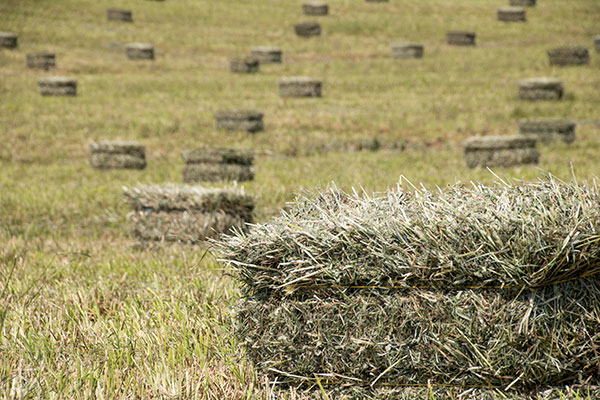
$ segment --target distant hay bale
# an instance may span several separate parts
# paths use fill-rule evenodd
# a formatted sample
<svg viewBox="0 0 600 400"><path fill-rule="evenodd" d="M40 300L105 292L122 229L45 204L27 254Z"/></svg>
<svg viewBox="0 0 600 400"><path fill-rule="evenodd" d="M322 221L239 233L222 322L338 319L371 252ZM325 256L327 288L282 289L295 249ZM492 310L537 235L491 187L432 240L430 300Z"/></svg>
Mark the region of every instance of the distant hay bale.
<svg viewBox="0 0 600 400"><path fill-rule="evenodd" d="M282 385L323 387L340 391L421 388L423 396L380 397L376 399L426 399L434 389L441 399L539 399L559 399L545 394L567 386L597 387L600 382L600 329L600 278L600 195L596 184L584 185L561 183L551 178L542 182L485 186L477 184L459 184L442 189L397 188L375 196L349 194L334 190L298 197L280 216L266 223L253 225L249 232L226 237L215 243L216 252L240 287L242 296L236 306L235 335L254 367ZM480 390L496 391L503 396L471 397ZM364 399L372 396L340 396L335 398ZM444 396L442 390L448 390L452 396Z"/></svg>
<svg viewBox="0 0 600 400"><path fill-rule="evenodd" d="M519 90L518 95L520 99L532 101L545 100L561 100L564 94L564 87L562 82L558 79L542 77L543 78L532 78L519 81Z"/></svg>
<svg viewBox="0 0 600 400"><path fill-rule="evenodd" d="M329 7L327 3L325 3L318 1L311 1L302 4L302 10L305 15L316 16L323 16L328 15L329 11Z"/></svg>
<svg viewBox="0 0 600 400"><path fill-rule="evenodd" d="M233 181L248 181L254 179L254 170L252 166L254 161L254 156L252 151L237 149L211 148L205 147L199 149L184 151L182 153L182 157L184 161L183 177L183 181L187 183L200 182Z"/></svg>
<svg viewBox="0 0 600 400"><path fill-rule="evenodd" d="M294 25L294 29L297 36L306 38L316 36L321 36L321 25L317 22L304 22Z"/></svg>
<svg viewBox="0 0 600 400"><path fill-rule="evenodd" d="M259 62L258 58L250 56L251 57L235 57L230 59L230 71L234 73L254 73L259 71L260 62Z"/></svg>
<svg viewBox="0 0 600 400"><path fill-rule="evenodd" d="M600 53L600 35L594 38L594 47L597 53Z"/></svg>
<svg viewBox="0 0 600 400"><path fill-rule="evenodd" d="M509 7L502 7L497 10L497 20L505 22L524 22L527 20L526 16L526 12L525 8L521 7L516 7L513 6Z"/></svg>
<svg viewBox="0 0 600 400"><path fill-rule="evenodd" d="M110 8L108 9L107 10L107 20L109 21L132 22L133 22L132 12L131 10L116 8Z"/></svg>
<svg viewBox="0 0 600 400"><path fill-rule="evenodd" d="M126 45L126 54L129 60L154 60L154 48L151 44L143 43L131 43Z"/></svg>
<svg viewBox="0 0 600 400"><path fill-rule="evenodd" d="M289 77L287 78L281 78L278 83L279 87L279 92L281 97L322 97L322 80L317 78L303 77Z"/></svg>
<svg viewBox="0 0 600 400"><path fill-rule="evenodd" d="M216 125L216 129L223 130L231 132L238 131L251 133L255 133L263 130L264 126L263 119L264 115L262 112L254 110L220 110L214 114Z"/></svg>
<svg viewBox="0 0 600 400"><path fill-rule="evenodd" d="M8 32L0 32L0 48L6 48L13 49L18 47L18 38L16 34Z"/></svg>
<svg viewBox="0 0 600 400"><path fill-rule="evenodd" d="M543 119L524 119L519 121L519 129L521 134L535 136L541 143L547 143L559 140L567 143L571 143L575 140L576 122L568 119L547 118Z"/></svg>
<svg viewBox="0 0 600 400"><path fill-rule="evenodd" d="M476 46L476 33L469 31L449 31L446 35L447 43L451 45L466 46Z"/></svg>
<svg viewBox="0 0 600 400"><path fill-rule="evenodd" d="M278 48L270 46L259 46L251 49L251 56L259 60L259 63L261 64L282 63L282 50Z"/></svg>
<svg viewBox="0 0 600 400"><path fill-rule="evenodd" d="M121 141L104 141L96 143L91 143L89 147L89 161L91 166L96 169L144 169L146 166L146 154L145 146L137 142Z"/></svg>
<svg viewBox="0 0 600 400"><path fill-rule="evenodd" d="M482 167L508 167L526 164L534 164L538 162L540 157L539 153L536 149L536 139L531 137L517 136L489 136L485 137L473 137L465 141L464 148L465 159L466 163L469 168Z"/></svg>
<svg viewBox="0 0 600 400"><path fill-rule="evenodd" d="M587 48L580 46L565 46L551 49L547 52L549 59L550 65L560 66L579 65L588 65L590 62L589 52Z"/></svg>
<svg viewBox="0 0 600 400"><path fill-rule="evenodd" d="M48 70L56 66L56 58L54 53L44 52L38 53L31 53L26 55L26 64L28 68Z"/></svg>
<svg viewBox="0 0 600 400"><path fill-rule="evenodd" d="M392 54L393 58L400 59L422 58L424 53L424 46L420 44L412 43L401 43L392 45Z"/></svg>
<svg viewBox="0 0 600 400"><path fill-rule="evenodd" d="M532 7L536 5L536 0L510 0L509 2L510 6L515 6Z"/></svg>
<svg viewBox="0 0 600 400"><path fill-rule="evenodd" d="M46 78L40 78L38 81L38 85L40 89L40 94L43 96L77 96L77 80L67 77L48 77Z"/></svg>
<svg viewBox="0 0 600 400"><path fill-rule="evenodd" d="M246 230L246 224L253 221L254 200L251 196L245 195L243 191L232 189L209 189L196 186L179 185L129 187L124 189L124 194L133 211L127 216L133 225L133 235L142 242L151 241L173 241L194 244L219 235L223 233L230 233L233 229Z"/></svg>
<svg viewBox="0 0 600 400"><path fill-rule="evenodd" d="M390 0L364 0L367 2L387 2Z"/></svg>

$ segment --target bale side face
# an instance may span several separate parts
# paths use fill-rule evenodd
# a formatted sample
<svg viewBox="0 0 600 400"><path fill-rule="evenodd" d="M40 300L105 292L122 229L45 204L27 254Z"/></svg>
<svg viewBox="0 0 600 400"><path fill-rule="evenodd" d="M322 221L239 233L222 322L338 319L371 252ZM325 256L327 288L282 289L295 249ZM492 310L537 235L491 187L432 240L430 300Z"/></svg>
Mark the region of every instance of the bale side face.
<svg viewBox="0 0 600 400"><path fill-rule="evenodd" d="M32 54L26 54L26 64L28 68L48 70L56 66L55 55L54 53L36 53Z"/></svg>
<svg viewBox="0 0 600 400"><path fill-rule="evenodd" d="M96 169L132 169L141 170L146 167L146 159L135 155L114 153L93 152L89 154L89 161L91 166Z"/></svg>
<svg viewBox="0 0 600 400"><path fill-rule="evenodd" d="M279 80L279 92L281 97L322 97L322 80L318 79L300 77L298 78L283 78Z"/></svg>
<svg viewBox="0 0 600 400"><path fill-rule="evenodd" d="M565 47L561 47L548 50L547 54L548 54L550 65L563 66L576 65L588 65L590 62L590 58L588 49L584 47L576 46L569 46Z"/></svg>
<svg viewBox="0 0 600 400"><path fill-rule="evenodd" d="M526 10L522 7L504 7L497 10L497 20L505 22L524 22L527 20L526 15Z"/></svg>
<svg viewBox="0 0 600 400"><path fill-rule="evenodd" d="M515 6L532 7L536 5L536 0L510 0L509 3L511 6Z"/></svg>
<svg viewBox="0 0 600 400"><path fill-rule="evenodd" d="M18 39L17 35L12 33L6 32L0 32L0 48L6 48L13 49L18 47Z"/></svg>
<svg viewBox="0 0 600 400"><path fill-rule="evenodd" d="M537 164L540 156L539 152L534 148L524 148L520 149L500 149L496 150L492 149L469 150L465 150L465 159L466 163L469 168L482 167L509 167L527 164Z"/></svg>
<svg viewBox="0 0 600 400"><path fill-rule="evenodd" d="M525 80L519 82L519 98L523 100L537 101L538 100L558 100L562 99L564 92L564 88L562 82L556 79L544 78L535 78L531 79Z"/></svg>
<svg viewBox="0 0 600 400"><path fill-rule="evenodd" d="M450 45L467 46L476 46L476 33L467 31L451 31L446 34L447 43Z"/></svg>
<svg viewBox="0 0 600 400"><path fill-rule="evenodd" d="M197 149L182 151L182 157L185 164L203 163L224 164L234 164L246 166L251 166L254 161L254 154L251 150L224 148L213 148L206 147Z"/></svg>
<svg viewBox="0 0 600 400"><path fill-rule="evenodd" d="M38 80L38 85L40 89L40 94L43 96L77 96L77 82L75 79L59 77L52 77L50 78L43 78Z"/></svg>
<svg viewBox="0 0 600 400"><path fill-rule="evenodd" d="M282 53L281 49L273 47L265 46L261 46L251 49L251 56L259 60L259 63L261 64L282 63Z"/></svg>
<svg viewBox="0 0 600 400"><path fill-rule="evenodd" d="M423 45L417 44L412 44L409 43L405 44L398 44L392 46L392 54L393 58L400 59L422 58L424 53L424 49Z"/></svg>
<svg viewBox="0 0 600 400"><path fill-rule="evenodd" d="M185 164L183 171L183 182L187 183L202 182L239 181L237 182L250 181L254 179L255 173L252 167L247 165L231 164L208 163L203 163Z"/></svg>
<svg viewBox="0 0 600 400"><path fill-rule="evenodd" d="M549 143L558 140L562 141L566 143L572 143L575 139L576 125L575 121L559 119L542 119L540 120L523 120L519 121L519 129L521 134L528 135L533 135L544 143Z"/></svg>
<svg viewBox="0 0 600 400"><path fill-rule="evenodd" d="M594 47L597 53L600 53L600 36L596 36L594 40Z"/></svg>
<svg viewBox="0 0 600 400"><path fill-rule="evenodd" d="M326 3L318 2L310 2L302 4L302 10L305 15L314 16L323 16L328 15L329 11L329 7Z"/></svg>
<svg viewBox="0 0 600 400"><path fill-rule="evenodd" d="M109 8L108 10L107 8L107 20L109 21L132 22L133 22L132 11L130 10L113 8Z"/></svg>
<svg viewBox="0 0 600 400"><path fill-rule="evenodd" d="M127 44L126 47L126 54L129 60L154 60L154 46L147 44Z"/></svg>
<svg viewBox="0 0 600 400"><path fill-rule="evenodd" d="M259 66L260 64L258 59L254 57L235 57L230 59L230 71L234 73L255 73L259 71Z"/></svg>
<svg viewBox="0 0 600 400"><path fill-rule="evenodd" d="M306 38L316 36L321 36L321 27L319 23L315 22L305 22L294 25L294 29L297 36Z"/></svg>
<svg viewBox="0 0 600 400"><path fill-rule="evenodd" d="M216 129L231 132L239 131L242 132L255 133L264 130L263 115L261 112L249 110L235 110L231 111L220 111L215 114Z"/></svg>

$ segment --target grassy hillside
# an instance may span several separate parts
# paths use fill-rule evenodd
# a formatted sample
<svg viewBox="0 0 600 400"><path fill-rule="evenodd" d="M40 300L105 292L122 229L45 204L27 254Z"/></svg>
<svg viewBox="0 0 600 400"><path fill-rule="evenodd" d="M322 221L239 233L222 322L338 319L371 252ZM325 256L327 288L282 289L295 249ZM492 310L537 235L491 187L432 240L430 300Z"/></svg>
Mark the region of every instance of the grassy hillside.
<svg viewBox="0 0 600 400"><path fill-rule="evenodd" d="M589 67L550 67L545 53L548 48L570 43L592 47L592 38L599 33L600 3L596 0L538 0L538 7L528 9L528 23L504 24L494 18L504 0L392 0L388 3L368 3L362 0L330 0L330 17L303 17L299 1L255 0L168 0L161 2L138 0L7 0L0 2L0 30L19 34L19 49L0 52L0 397L113 398L125 397L236 398L266 395L264 383L245 362L231 334L231 310L237 291L212 258L201 249L173 246L158 250L135 250L129 235L121 188L126 184L180 182L182 166L179 151L204 145L239 146L258 150L256 181L244 185L247 192L256 195L258 220L267 220L301 189L335 182L340 187L380 191L395 185L400 175L429 186L474 180L489 182L496 178L487 171L466 169L460 143L471 135L516 134L518 118L550 116L569 117L579 121L576 143L543 146L540 165L495 170L500 177L532 180L550 172L563 179L590 179L596 174L600 149L600 55L592 51ZM147 145L149 167L143 171L94 171L86 163L88 141L115 138L137 140ZM214 130L213 112L226 108L254 108L265 112L265 131L254 135L224 133ZM529 103L517 100L517 79L549 75L564 80L567 96L561 102ZM274 45L284 50L284 64L262 66L259 74L239 75L228 72L228 57L247 54L255 45ZM276 88L279 77L305 75L324 78L324 93L321 99L281 99ZM40 76L67 75L79 80L77 98L42 98L35 83ZM57 68L48 72L25 69L25 53L48 50L57 53ZM132 62L125 57L124 43L145 41L155 45L157 57L154 62ZM406 40L425 44L423 60L392 60L390 45ZM476 48L459 48L445 45L445 32L451 28L477 31ZM293 32L292 24L318 18L324 30L320 38L298 39ZM133 24L105 21L108 6L132 9ZM365 138L377 138L384 148L381 152L342 152Z"/></svg>

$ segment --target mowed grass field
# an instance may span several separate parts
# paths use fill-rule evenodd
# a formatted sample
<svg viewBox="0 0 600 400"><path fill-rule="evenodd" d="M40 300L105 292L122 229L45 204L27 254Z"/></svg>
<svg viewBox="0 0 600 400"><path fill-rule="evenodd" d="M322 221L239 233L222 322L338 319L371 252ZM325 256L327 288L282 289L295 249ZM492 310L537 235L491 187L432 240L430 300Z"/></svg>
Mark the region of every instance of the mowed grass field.
<svg viewBox="0 0 600 400"><path fill-rule="evenodd" d="M257 199L257 220L266 221L303 189L335 184L344 190L382 191L396 185L400 176L431 188L457 182L497 180L488 170L466 168L460 143L472 135L515 134L520 117L568 117L578 121L577 139L572 145L558 144L540 147L541 164L493 171L503 179L536 180L549 172L565 180L591 180L598 172L600 149L600 55L593 51L593 36L600 34L600 3L596 0L538 0L538 7L528 9L528 22L508 24L496 21L496 9L507 4L502 0L392 0L388 3L368 3L363 0L331 0L328 17L306 17L301 14L301 1L259 0L168 0L161 2L138 0L7 0L0 2L0 30L18 33L19 48L0 51L0 398L268 398L268 383L247 364L232 334L237 288L206 249L173 245L139 250L130 237L121 187L143 183L180 182L183 165L179 151L206 145L256 149L256 180L242 186ZM147 146L148 168L142 171L94 171L86 160L89 141L104 139L138 140ZM254 135L224 133L214 130L213 112L231 108L253 108L265 112L265 131ZM517 80L545 75L562 79L567 90L564 101L531 103L517 100ZM247 54L256 45L273 45L283 49L283 65L262 65L259 73L246 76L228 72L228 57ZM322 99L280 99L276 85L280 76L315 76L325 80ZM545 50L568 43L589 47L592 61L588 67L550 67ZM78 79L77 98L44 98L39 95L36 79L57 74ZM426 47L423 60L392 60L390 45L405 41L421 42ZM57 68L48 72L25 69L25 54L37 51L56 52ZM125 57L124 43L145 41L156 46L156 61L134 62ZM477 46L471 49L445 45L445 33L452 28L477 31ZM322 37L301 40L293 33L293 23L318 19L322 25ZM133 24L105 21L108 7L132 9ZM380 152L343 152L359 141L376 138L383 146Z"/></svg>

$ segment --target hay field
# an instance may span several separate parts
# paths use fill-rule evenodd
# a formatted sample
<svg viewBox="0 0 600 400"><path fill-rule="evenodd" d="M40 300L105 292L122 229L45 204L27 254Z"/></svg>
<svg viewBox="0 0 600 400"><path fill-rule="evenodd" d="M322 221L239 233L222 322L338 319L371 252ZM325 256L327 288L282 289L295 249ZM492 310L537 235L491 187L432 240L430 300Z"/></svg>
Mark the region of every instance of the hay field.
<svg viewBox="0 0 600 400"><path fill-rule="evenodd" d="M596 175L600 148L600 55L592 51L593 37L599 34L600 3L596 0L538 0L538 6L529 10L527 24L496 22L496 8L506 5L504 0L392 0L388 3L368 3L361 0L330 0L331 16L318 18L324 28L321 38L299 39L292 33L294 23L317 19L301 15L301 1L253 0L168 0L161 2L138 0L6 0L0 3L0 30L18 33L19 48L0 51L0 398L266 398L265 382L242 358L241 350L231 335L232 316L229 308L239 293L210 255L197 248L171 246L156 250L137 250L129 234L122 185L180 182L183 165L179 151L205 145L249 147L258 151L255 181L243 184L247 193L256 195L259 222L275 214L297 191L334 182L341 188L362 187L371 192L394 186L400 175L429 187L473 180L489 182L496 178L487 171L466 169L460 143L471 135L516 134L518 118L551 116L575 118L579 123L576 142L541 147L540 165L495 170L500 177L533 180L549 171L561 179L590 179ZM143 171L94 171L87 165L87 143L103 139L138 140L147 146L148 168ZM251 136L215 131L212 113L224 108L255 108L265 113L265 131ZM557 77L565 82L566 98L560 102L528 103L517 100L517 79L539 76ZM233 75L228 70L228 57L247 54L255 45L275 45L284 51L284 64L263 66L257 75ZM280 99L277 90L277 79L298 74L324 78L323 99ZM563 44L582 44L591 50L591 65L584 67L550 68L545 50ZM35 83L40 76L67 75L79 81L77 98L42 98ZM57 69L47 72L25 69L25 53L52 50L57 56ZM425 44L423 60L393 60L390 45L406 40ZM125 43L146 41L156 46L155 62L132 62L125 57ZM476 48L457 48L444 44L446 30L465 29L478 32ZM108 6L132 9L133 24L106 21ZM384 150L354 153L342 151L365 139L377 138Z"/></svg>

